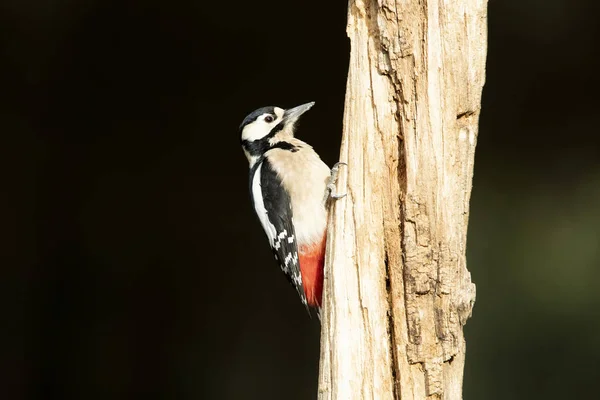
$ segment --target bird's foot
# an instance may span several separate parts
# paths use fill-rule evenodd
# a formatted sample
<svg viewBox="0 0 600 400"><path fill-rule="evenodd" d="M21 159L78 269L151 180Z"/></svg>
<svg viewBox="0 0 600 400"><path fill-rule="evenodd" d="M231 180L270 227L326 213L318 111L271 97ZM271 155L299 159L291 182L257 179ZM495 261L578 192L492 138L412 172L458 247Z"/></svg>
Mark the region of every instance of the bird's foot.
<svg viewBox="0 0 600 400"><path fill-rule="evenodd" d="M341 194L336 192L336 183L338 178L339 168L342 164L343 165L347 166L348 164L344 162L338 162L333 166L331 170L331 174L326 187L325 199L323 200L327 201L328 197L336 200L344 197L348 194L346 193Z"/></svg>

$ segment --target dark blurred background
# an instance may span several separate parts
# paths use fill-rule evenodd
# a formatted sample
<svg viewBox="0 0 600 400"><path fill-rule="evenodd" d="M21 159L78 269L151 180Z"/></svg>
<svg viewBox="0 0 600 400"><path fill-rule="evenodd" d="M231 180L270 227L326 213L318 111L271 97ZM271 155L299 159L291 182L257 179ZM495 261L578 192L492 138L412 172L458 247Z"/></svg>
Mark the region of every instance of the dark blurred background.
<svg viewBox="0 0 600 400"><path fill-rule="evenodd" d="M346 1L245 2L70 0L3 0L0 7L1 252L0 398L9 399L316 399L319 328L308 316L273 260L248 198L247 163L239 146L238 125L247 113L263 105L293 106L312 100L318 102L303 121L299 136L315 146L330 165L338 156L349 46L345 33ZM470 218L468 261L478 292L474 315L466 327L468 349L465 382L465 399L538 399L594 398L600 376L600 142L598 125L600 53L597 1L591 0L492 0L489 4L489 52Z"/></svg>

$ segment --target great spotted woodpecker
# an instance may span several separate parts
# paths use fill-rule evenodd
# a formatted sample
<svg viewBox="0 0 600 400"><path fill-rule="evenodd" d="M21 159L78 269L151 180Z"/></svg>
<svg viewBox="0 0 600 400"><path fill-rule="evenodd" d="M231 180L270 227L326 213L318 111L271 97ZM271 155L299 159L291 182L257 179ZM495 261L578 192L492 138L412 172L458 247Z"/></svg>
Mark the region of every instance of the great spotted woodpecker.
<svg viewBox="0 0 600 400"><path fill-rule="evenodd" d="M323 271L326 242L327 214L327 200L331 198L338 199L346 196L333 193L339 165L345 163L338 163L330 170L310 145L294 137L295 128L299 117L313 106L313 102L285 110L278 107L263 107L249 114L240 125L242 147L249 162L250 170L249 178L251 199L256 213L267 236L276 260L292 285L295 287L304 305L317 308L317 313L322 305Z"/></svg>

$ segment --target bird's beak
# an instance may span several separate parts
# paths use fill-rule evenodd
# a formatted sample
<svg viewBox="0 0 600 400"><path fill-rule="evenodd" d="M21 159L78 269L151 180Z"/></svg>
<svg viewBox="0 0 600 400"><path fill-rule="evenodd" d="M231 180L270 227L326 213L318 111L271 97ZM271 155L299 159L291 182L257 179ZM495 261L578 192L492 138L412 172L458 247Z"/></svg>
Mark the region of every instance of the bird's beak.
<svg viewBox="0 0 600 400"><path fill-rule="evenodd" d="M286 124L293 125L296 123L300 116L310 109L316 102L311 102L289 109L285 110L283 118Z"/></svg>

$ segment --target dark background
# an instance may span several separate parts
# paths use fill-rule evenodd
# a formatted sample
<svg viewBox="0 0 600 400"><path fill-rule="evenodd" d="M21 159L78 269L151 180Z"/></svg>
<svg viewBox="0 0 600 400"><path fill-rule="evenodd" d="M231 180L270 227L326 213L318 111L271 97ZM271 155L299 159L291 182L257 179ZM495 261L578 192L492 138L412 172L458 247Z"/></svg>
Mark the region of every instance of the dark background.
<svg viewBox="0 0 600 400"><path fill-rule="evenodd" d="M265 104L289 107L313 100L317 103L303 121L299 136L315 146L329 165L337 161L349 48L345 33L346 1L262 1L244 2L63 0L59 1L3 0L0 6L0 118L2 190L0 201L1 251L0 398L14 399L316 399L319 323L310 319L275 264L248 200L247 163L239 146L238 125L247 113ZM465 382L465 399L539 399L593 398L600 375L600 144L598 124L600 32L596 0L492 0L489 4L489 52L470 218L468 261L478 292L474 315L466 327L468 349Z"/></svg>

